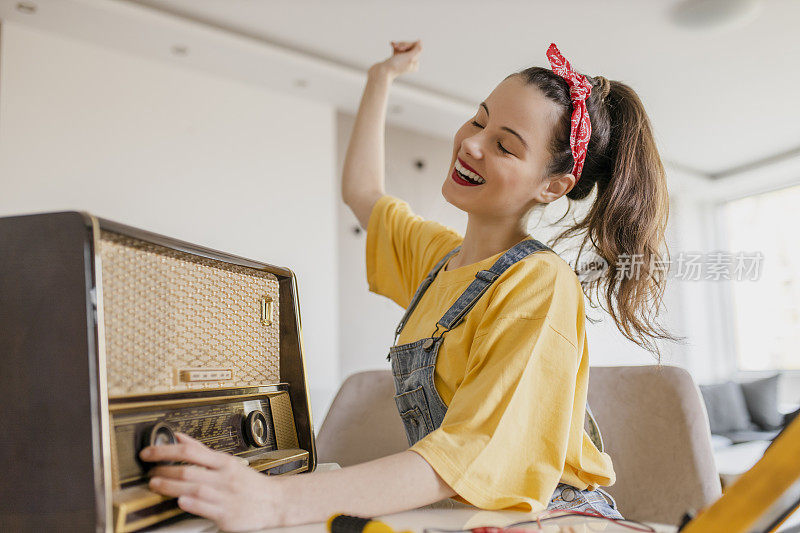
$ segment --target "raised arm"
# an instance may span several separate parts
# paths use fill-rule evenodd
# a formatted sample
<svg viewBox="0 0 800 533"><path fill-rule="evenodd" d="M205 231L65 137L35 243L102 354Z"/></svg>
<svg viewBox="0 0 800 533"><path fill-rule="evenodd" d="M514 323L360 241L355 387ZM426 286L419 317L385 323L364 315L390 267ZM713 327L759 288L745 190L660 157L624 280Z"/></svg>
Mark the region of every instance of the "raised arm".
<svg viewBox="0 0 800 533"><path fill-rule="evenodd" d="M418 58L422 48L421 41L392 43L393 55L385 61L375 64L369 69L366 83L343 165L342 192L342 199L351 209L363 228L367 228L370 213L376 201L384 194L385 168L385 145L384 134L387 102L390 85L395 78L405 72L418 70Z"/></svg>

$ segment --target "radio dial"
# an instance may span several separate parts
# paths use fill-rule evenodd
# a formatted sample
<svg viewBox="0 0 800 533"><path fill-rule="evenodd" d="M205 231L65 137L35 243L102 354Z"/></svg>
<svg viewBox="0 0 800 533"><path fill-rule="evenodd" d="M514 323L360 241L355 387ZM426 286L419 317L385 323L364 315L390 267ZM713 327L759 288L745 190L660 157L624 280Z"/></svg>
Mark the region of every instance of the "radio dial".
<svg viewBox="0 0 800 533"><path fill-rule="evenodd" d="M268 443L268 424L265 416L263 412L259 410L255 410L247 415L245 425L245 433L250 443L258 447L265 447Z"/></svg>
<svg viewBox="0 0 800 533"><path fill-rule="evenodd" d="M146 431L143 440L143 448L149 446L155 446L178 443L174 432L170 426L163 422L159 422Z"/></svg>

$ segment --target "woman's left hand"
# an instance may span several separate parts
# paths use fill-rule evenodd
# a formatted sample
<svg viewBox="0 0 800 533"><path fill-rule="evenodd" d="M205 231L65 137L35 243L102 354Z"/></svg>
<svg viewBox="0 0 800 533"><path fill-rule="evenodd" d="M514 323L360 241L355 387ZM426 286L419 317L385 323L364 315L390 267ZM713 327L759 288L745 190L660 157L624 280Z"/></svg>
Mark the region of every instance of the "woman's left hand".
<svg viewBox="0 0 800 533"><path fill-rule="evenodd" d="M178 444L150 446L140 451L140 458L149 462L169 461L191 463L184 465L158 465L151 470L149 488L155 492L178 499L178 506L185 511L214 521L220 529L227 531L241 531L273 527L282 525L283 518L278 500L280 493L277 487L279 482L248 467L243 460L227 453L213 451L198 441L182 433L177 433Z"/></svg>

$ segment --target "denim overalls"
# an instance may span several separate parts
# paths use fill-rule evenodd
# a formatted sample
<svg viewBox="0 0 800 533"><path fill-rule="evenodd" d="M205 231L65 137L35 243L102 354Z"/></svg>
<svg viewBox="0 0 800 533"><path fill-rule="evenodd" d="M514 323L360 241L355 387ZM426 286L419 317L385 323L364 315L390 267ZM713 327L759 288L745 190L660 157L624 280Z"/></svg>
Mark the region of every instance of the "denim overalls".
<svg viewBox="0 0 800 533"><path fill-rule="evenodd" d="M397 346L397 339L411 314L441 268L461 247L456 248L443 257L420 284L396 330L395 345L390 348L388 358L391 362L397 394L395 400L411 446L441 425L448 408L434 386L434 370L439 349L443 341L443 335L460 324L468 313L496 279L515 263L533 253L551 249L536 240L528 239L517 244L502 255L489 270L478 271L472 282L437 323L431 337ZM563 483L559 483L548 505L547 510L582 510L594 511L612 518L622 518L616 507L616 503L608 493L599 488L595 491L581 490ZM587 403L584 428L598 449L604 451L601 434Z"/></svg>

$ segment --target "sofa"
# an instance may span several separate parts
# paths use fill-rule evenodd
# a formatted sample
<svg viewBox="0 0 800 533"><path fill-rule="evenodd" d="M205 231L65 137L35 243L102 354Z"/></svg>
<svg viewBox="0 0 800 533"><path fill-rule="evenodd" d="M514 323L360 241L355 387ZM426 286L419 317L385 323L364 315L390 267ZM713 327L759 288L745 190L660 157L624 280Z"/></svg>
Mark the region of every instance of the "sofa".
<svg viewBox="0 0 800 533"><path fill-rule="evenodd" d="M778 405L778 385L781 375L777 373L768 377L742 382L729 381L699 386L705 405L709 420L712 446L723 489L731 484L736 478L755 464L761 457L773 438L777 436L781 429L797 415L797 405Z"/></svg>

